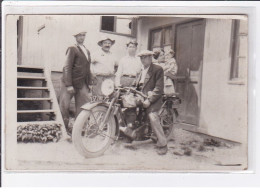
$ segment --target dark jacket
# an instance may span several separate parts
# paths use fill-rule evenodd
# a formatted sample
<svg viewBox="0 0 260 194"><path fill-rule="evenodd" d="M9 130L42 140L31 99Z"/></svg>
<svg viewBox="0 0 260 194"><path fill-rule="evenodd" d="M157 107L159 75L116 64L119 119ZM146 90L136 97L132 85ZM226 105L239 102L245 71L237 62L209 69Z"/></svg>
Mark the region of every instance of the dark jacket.
<svg viewBox="0 0 260 194"><path fill-rule="evenodd" d="M164 87L164 73L162 67L161 67L157 65L151 64L145 78L144 83L141 87L141 84L139 83L141 79L141 73L138 77L135 84L137 88L141 91L146 95L148 95L148 92L151 91L152 93L152 95L148 98L151 103L150 107L146 110L149 112L155 112L159 111L162 105L162 98Z"/></svg>
<svg viewBox="0 0 260 194"><path fill-rule="evenodd" d="M87 50L88 56L88 60L86 57L84 53L81 49L80 47L75 45L68 48L66 52L66 60L65 64L63 68L63 74L62 78L67 88L68 86L72 86L75 88L80 89L82 88L84 83L86 83L87 87L89 87L91 80L91 76L90 67L91 61L90 54L89 50Z"/></svg>

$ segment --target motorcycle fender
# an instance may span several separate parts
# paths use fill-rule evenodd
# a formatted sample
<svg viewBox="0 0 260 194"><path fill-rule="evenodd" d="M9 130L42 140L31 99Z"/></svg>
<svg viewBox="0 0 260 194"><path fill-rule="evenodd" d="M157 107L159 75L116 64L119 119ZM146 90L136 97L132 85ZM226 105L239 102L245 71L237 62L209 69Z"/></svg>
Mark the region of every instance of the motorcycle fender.
<svg viewBox="0 0 260 194"><path fill-rule="evenodd" d="M102 102L94 102L92 103L87 103L82 106L81 105L81 109L88 110L90 110L97 106L103 106L107 107L110 106L106 103Z"/></svg>

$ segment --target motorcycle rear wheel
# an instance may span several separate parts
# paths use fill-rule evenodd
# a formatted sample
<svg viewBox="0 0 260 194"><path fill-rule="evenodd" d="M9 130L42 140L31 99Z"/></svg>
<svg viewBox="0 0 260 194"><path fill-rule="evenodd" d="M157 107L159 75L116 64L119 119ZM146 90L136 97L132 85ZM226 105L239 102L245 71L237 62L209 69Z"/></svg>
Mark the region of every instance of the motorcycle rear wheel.
<svg viewBox="0 0 260 194"><path fill-rule="evenodd" d="M168 140L170 139L174 128L174 123L176 122L176 118L177 116L173 109L167 107L163 107L160 111L159 113L160 119L161 124L164 130L165 135Z"/></svg>
<svg viewBox="0 0 260 194"><path fill-rule="evenodd" d="M108 108L104 106L96 106L90 111L86 110L82 110L80 114L78 116L74 124L72 134L72 140L74 145L79 153L83 156L87 158L91 158L100 156L104 154L104 153L109 147L113 142L115 138L116 128L116 123L115 118L111 116L103 131L99 131L101 120L99 121L95 120L97 119L95 115L99 114L103 116L99 116L101 117L104 116L107 111ZM101 147L95 150L91 149L88 145L85 145L90 142L91 139L98 137L107 140L104 142L101 141ZM89 141L85 139L89 137ZM94 139L94 143L96 143L96 139ZM91 123L92 119L95 122ZM84 136L87 134L89 136Z"/></svg>

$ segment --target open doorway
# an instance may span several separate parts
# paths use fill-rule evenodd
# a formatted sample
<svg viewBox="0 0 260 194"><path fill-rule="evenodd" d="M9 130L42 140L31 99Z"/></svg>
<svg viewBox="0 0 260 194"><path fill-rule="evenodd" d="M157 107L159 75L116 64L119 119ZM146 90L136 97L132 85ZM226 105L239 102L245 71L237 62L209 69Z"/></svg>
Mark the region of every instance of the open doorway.
<svg viewBox="0 0 260 194"><path fill-rule="evenodd" d="M182 104L179 110L180 114L180 120L184 123L193 125L198 127L199 121L200 112L201 90L201 82L203 59L204 46L205 28L205 20L201 19L197 20L191 20L183 21L176 23L160 26L150 30L149 35L149 44L148 49L153 50L161 47L165 51L169 49L173 49L176 53L175 56L178 66L178 70L176 80L174 80L176 92L180 94L180 98L182 99Z"/></svg>
<svg viewBox="0 0 260 194"><path fill-rule="evenodd" d="M198 126L199 122L200 111L201 97L201 89L203 57L204 48L205 26L205 20L199 20L190 22L176 25L176 59L178 66L178 70L177 75L184 78L177 82L176 90L180 95L181 100L182 98L182 105L180 108L180 120L184 123L193 125Z"/></svg>

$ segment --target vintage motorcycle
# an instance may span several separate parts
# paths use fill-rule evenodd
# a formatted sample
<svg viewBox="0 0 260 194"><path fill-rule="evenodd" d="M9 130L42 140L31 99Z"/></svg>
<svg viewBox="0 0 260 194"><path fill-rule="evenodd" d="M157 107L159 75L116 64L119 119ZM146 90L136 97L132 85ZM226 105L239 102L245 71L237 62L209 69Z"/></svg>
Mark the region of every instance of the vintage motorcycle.
<svg viewBox="0 0 260 194"><path fill-rule="evenodd" d="M130 108L135 108L138 116L134 124L136 129L138 129L141 135L139 135L138 140L144 140L152 137L152 131L144 109L137 106L134 99L144 100L147 96L133 88L129 87L121 88L122 87L115 88L113 80L106 80L102 83L101 90L106 98L101 101L91 102L86 104L81 107L83 109L75 121L72 133L72 141L79 153L83 156L88 158L93 157L97 157L103 154L113 143L117 141L120 135L120 128L127 126L126 119L127 115L124 112ZM178 117L178 113L177 109L182 100L175 95L171 96L163 96L163 104L159 112L160 120L167 138L169 138L173 129L173 126L176 122L176 118Z"/></svg>

